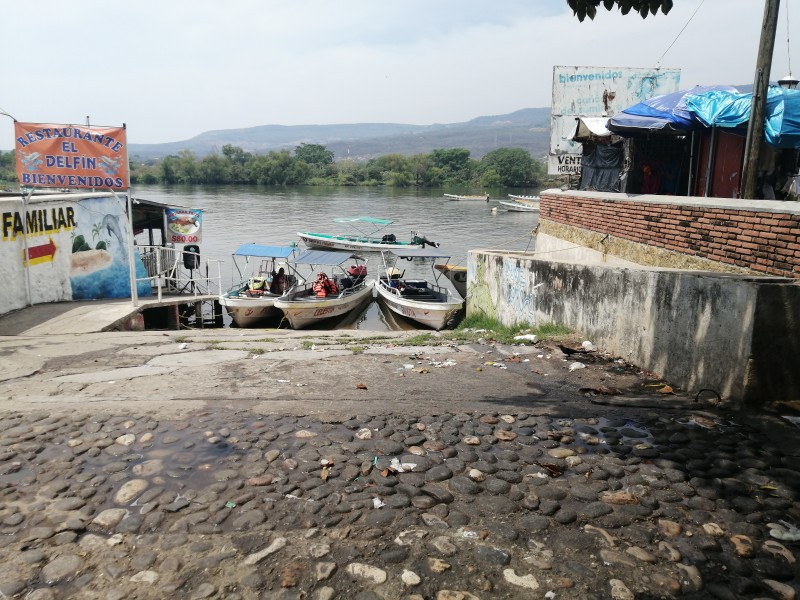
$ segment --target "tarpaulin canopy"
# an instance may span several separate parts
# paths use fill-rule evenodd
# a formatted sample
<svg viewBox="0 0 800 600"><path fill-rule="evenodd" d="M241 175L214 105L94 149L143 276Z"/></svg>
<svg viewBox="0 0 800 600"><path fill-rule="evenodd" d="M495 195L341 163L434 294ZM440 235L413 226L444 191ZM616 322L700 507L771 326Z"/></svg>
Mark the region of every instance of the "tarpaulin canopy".
<svg viewBox="0 0 800 600"><path fill-rule="evenodd" d="M315 250L311 249L303 252L290 262L297 264L319 265L328 266L337 266L353 258L359 258L351 252L341 252L325 250Z"/></svg>
<svg viewBox="0 0 800 600"><path fill-rule="evenodd" d="M702 126L687 108L686 102L687 97L714 90L737 93L737 89L729 86L697 86L691 89L654 97L643 101L625 109L608 120L607 128L613 133L622 134L631 134L652 131L658 131L682 134Z"/></svg>
<svg viewBox="0 0 800 600"><path fill-rule="evenodd" d="M292 254L296 249L295 247L281 246L271 246L255 244L244 244L237 249L233 254L236 256L249 256L263 258L286 258Z"/></svg>
<svg viewBox="0 0 800 600"><path fill-rule="evenodd" d="M394 222L390 220L368 217L342 217L340 218L335 218L333 222L340 223L366 223L378 225L388 225Z"/></svg>
<svg viewBox="0 0 800 600"><path fill-rule="evenodd" d="M800 90L791 90L772 85L767 90L764 133L766 142L772 146L783 148L800 148ZM745 126L749 120L752 100L752 94L744 94L736 92L710 91L694 95L687 99L687 107L703 125L730 128Z"/></svg>

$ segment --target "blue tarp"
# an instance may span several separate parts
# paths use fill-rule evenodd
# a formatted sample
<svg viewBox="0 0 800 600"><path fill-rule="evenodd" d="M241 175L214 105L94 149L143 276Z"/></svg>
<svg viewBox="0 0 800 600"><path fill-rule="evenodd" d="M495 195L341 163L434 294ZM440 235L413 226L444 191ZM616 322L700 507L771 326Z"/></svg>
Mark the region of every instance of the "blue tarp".
<svg viewBox="0 0 800 600"><path fill-rule="evenodd" d="M237 249L233 254L236 256L249 256L263 258L286 258L292 254L296 249L295 247L281 246L271 246L255 244L244 244Z"/></svg>
<svg viewBox="0 0 800 600"><path fill-rule="evenodd" d="M691 89L660 96L644 101L625 109L609 119L607 126L610 131L619 135L627 135L652 131L670 132L680 134L709 127L740 128L744 130L749 120L752 94L744 94L729 86L698 86ZM772 85L768 88L765 118L765 141L771 146L783 148L800 148L800 90L788 90Z"/></svg>
<svg viewBox="0 0 800 600"><path fill-rule="evenodd" d="M774 86L770 86L767 91L767 99L765 113L765 141L771 146L785 148L800 148L800 90L789 90ZM704 125L731 128L745 126L749 120L752 98L752 94L711 92L707 92L691 96L687 101L687 106Z"/></svg>
<svg viewBox="0 0 800 600"><path fill-rule="evenodd" d="M649 131L669 131L677 133L684 133L700 127L695 117L687 108L687 97L711 91L737 92L736 88L728 86L696 86L695 88L680 91L648 99L627 108L610 118L607 126L610 131L619 134L628 134Z"/></svg>
<svg viewBox="0 0 800 600"><path fill-rule="evenodd" d="M341 251L317 250L311 249L303 252L290 262L297 264L319 265L328 266L337 266L353 258L359 258L355 255L346 251Z"/></svg>

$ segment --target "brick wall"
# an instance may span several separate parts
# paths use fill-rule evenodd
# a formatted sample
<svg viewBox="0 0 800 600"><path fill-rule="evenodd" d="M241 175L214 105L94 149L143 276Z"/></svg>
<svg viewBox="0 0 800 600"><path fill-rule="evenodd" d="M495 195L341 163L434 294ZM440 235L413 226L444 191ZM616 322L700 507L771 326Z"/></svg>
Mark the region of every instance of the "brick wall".
<svg viewBox="0 0 800 600"><path fill-rule="evenodd" d="M642 244L766 274L800 279L800 202L746 201L704 198L679 198L668 196L632 196L594 192L548 190L541 193L540 218Z"/></svg>

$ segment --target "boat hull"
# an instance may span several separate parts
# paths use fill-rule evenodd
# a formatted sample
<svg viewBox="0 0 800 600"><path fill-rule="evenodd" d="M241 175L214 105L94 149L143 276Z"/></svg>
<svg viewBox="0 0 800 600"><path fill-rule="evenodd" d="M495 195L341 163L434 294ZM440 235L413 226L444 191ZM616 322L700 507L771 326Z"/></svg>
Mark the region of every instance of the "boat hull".
<svg viewBox="0 0 800 600"><path fill-rule="evenodd" d="M334 296L323 298L318 298L310 296L296 297L285 297L274 301L275 308L281 310L293 329L300 329L309 327L324 320L344 315L370 301L373 296L373 281L367 281L361 287L344 296Z"/></svg>
<svg viewBox="0 0 800 600"><path fill-rule="evenodd" d="M219 303L224 306L228 314L236 325L243 328L254 327L280 314L280 310L274 306L274 301L279 296L263 296L259 297L233 296L226 294L219 297Z"/></svg>
<svg viewBox="0 0 800 600"><path fill-rule="evenodd" d="M298 232L298 235L303 243L309 248L332 249L354 251L366 251L379 252L385 250L421 249L424 245L408 242L395 241L393 242L384 241L379 238L361 238L353 236L338 236L305 232Z"/></svg>
<svg viewBox="0 0 800 600"><path fill-rule="evenodd" d="M447 200L454 201L478 201L489 202L489 196L485 195L480 196L476 195L468 195L448 194L444 194L444 196Z"/></svg>
<svg viewBox="0 0 800 600"><path fill-rule="evenodd" d="M505 207L508 211L515 212L539 212L538 201L535 206L532 201L529 203L522 203L522 201L499 201L499 204Z"/></svg>
<svg viewBox="0 0 800 600"><path fill-rule="evenodd" d="M389 287L385 281L379 281L376 285L378 296L391 311L406 318L425 326L437 330L444 328L452 317L463 306L463 300L433 301L424 301L414 300L401 296L396 288Z"/></svg>

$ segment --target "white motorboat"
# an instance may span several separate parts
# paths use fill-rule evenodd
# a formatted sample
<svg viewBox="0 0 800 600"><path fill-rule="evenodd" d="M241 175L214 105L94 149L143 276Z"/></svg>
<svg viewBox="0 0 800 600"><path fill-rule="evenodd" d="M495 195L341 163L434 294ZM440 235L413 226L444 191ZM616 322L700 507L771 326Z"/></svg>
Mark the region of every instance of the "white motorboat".
<svg viewBox="0 0 800 600"><path fill-rule="evenodd" d="M296 273L286 273L287 260L297 250L293 246L272 246L256 244L246 244L239 247L233 254L233 262L238 272L238 281L225 293L220 296L219 302L224 307L235 324L239 327L253 327L281 314L274 306L274 301L288 291L301 280Z"/></svg>
<svg viewBox="0 0 800 600"><path fill-rule="evenodd" d="M377 296L392 312L430 328L437 330L444 328L450 320L463 305L463 298L456 292L440 285L439 278L443 275L432 268L432 280L405 278L405 271L397 268L398 259L419 260L433 264L439 259L446 261L450 257L437 250L428 248L419 250L400 250L384 252L383 256L385 272L376 283Z"/></svg>
<svg viewBox="0 0 800 600"><path fill-rule="evenodd" d="M451 201L474 200L489 202L490 197L489 194L477 195L469 195L451 194L445 193L444 196L447 199Z"/></svg>
<svg viewBox="0 0 800 600"><path fill-rule="evenodd" d="M499 201L499 204L504 207L507 211L512 212L539 212L539 206L531 204L525 204L521 202L511 201Z"/></svg>
<svg viewBox="0 0 800 600"><path fill-rule="evenodd" d="M349 252L331 251L308 249L291 260L292 270L307 269L310 274L305 278L306 283L295 286L286 294L274 301L274 306L283 312L285 318L293 329L299 329L311 326L324 320L345 315L361 307L373 299L373 280L366 280L367 271L364 259ZM327 275L323 269L330 270L331 276Z"/></svg>
<svg viewBox="0 0 800 600"><path fill-rule="evenodd" d="M334 223L347 224L353 229L352 233L340 235L310 232L298 232L298 235L305 245L311 248L332 249L362 252L367 251L379 251L389 249L422 248L428 245L438 248L438 244L427 239L412 230L409 241L400 241L394 233L380 233L394 222L390 220L368 217L344 217L334 219Z"/></svg>

